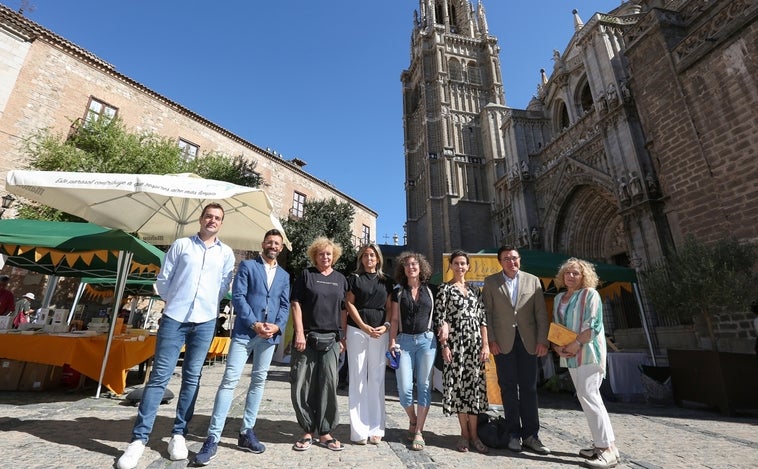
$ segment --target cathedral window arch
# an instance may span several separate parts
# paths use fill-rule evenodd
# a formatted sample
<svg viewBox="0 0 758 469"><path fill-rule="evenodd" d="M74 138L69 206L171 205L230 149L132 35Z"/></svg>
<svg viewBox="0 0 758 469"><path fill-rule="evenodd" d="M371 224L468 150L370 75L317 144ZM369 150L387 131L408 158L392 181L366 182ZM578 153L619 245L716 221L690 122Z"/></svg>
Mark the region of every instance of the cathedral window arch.
<svg viewBox="0 0 758 469"><path fill-rule="evenodd" d="M443 24L444 20L443 6L442 6L441 2L436 2L434 7L435 11L435 19L437 24Z"/></svg>
<svg viewBox="0 0 758 469"><path fill-rule="evenodd" d="M567 107L563 100L557 100L555 104L553 117L554 127L556 134L562 133L564 131L569 128L571 124Z"/></svg>
<svg viewBox="0 0 758 469"><path fill-rule="evenodd" d="M580 82L576 89L576 93L574 101L577 105L577 110L579 115L584 115L590 112L594 109L594 102L589 84L585 75Z"/></svg>
<svg viewBox="0 0 758 469"><path fill-rule="evenodd" d="M451 81L462 81L463 77L462 76L462 67L460 62L456 58L451 58L448 62L448 70Z"/></svg>
<svg viewBox="0 0 758 469"><path fill-rule="evenodd" d="M467 68L468 82L474 85L481 85L481 73L477 63L472 61L467 64Z"/></svg>

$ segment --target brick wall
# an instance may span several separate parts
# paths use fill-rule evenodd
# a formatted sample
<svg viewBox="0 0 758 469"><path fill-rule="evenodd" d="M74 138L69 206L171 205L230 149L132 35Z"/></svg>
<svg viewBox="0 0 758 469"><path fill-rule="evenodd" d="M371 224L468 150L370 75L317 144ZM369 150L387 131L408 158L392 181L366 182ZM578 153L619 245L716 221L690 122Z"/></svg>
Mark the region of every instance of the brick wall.
<svg viewBox="0 0 758 469"><path fill-rule="evenodd" d="M753 52L758 36L755 5L742 0L715 2L699 14L689 11L681 15L654 9L640 22L638 33L627 50L632 77L632 88L657 169L662 190L667 197L666 209L676 239L690 233L704 240L721 238L728 233L745 240L758 240L758 163L758 131L758 113L754 112L758 104L758 56Z"/></svg>
<svg viewBox="0 0 758 469"><path fill-rule="evenodd" d="M743 353L754 353L754 347L756 340L756 332L752 322L757 315L749 312L740 312L718 315L715 319L714 332L717 338L720 351L725 351Z"/></svg>

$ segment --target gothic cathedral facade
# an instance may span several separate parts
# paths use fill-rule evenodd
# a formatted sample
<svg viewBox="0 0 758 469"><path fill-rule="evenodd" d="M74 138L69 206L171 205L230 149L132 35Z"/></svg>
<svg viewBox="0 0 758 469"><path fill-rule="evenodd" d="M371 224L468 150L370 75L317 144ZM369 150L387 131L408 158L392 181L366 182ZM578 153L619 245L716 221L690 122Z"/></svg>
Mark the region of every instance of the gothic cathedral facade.
<svg viewBox="0 0 758 469"><path fill-rule="evenodd" d="M442 254L458 248L474 252L507 244L522 248L564 253L605 263L637 267L656 261L690 232L709 240L726 234L702 219L708 213L722 220L727 213L734 235L746 241L758 239L758 209L737 202L753 184L746 179L737 186L712 182L708 186L734 200L734 210L725 209L719 196L704 200L696 192L684 190L694 179L685 169L721 160L725 167L739 159L745 172L732 175L740 180L758 174L750 106L756 104L756 78L748 72L756 60L744 51L755 38L755 3L739 0L702 3L696 0L641 0L624 2L610 13L593 15L586 23L574 11L574 34L563 51L553 51L553 70L543 71L536 94L526 109L509 108L505 103L497 39L490 34L482 0L474 7L469 0L421 0L414 17L409 68L402 73L408 246L429 256L436 272L442 271ZM698 84L720 70L721 82L735 84L717 95L729 99L722 109L713 101L708 112ZM708 126L723 121L722 129L735 137L719 144L719 133L708 131ZM728 156L717 149L724 145L732 149ZM724 115L709 122L707 115ZM703 30L717 39L706 39ZM721 170L709 170L715 178Z"/></svg>

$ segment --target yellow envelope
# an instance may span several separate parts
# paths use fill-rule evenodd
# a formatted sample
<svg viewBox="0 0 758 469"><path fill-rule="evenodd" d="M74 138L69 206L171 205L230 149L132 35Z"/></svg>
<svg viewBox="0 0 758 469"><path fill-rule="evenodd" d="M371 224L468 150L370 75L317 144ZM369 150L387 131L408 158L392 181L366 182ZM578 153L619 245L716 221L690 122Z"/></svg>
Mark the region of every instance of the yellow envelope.
<svg viewBox="0 0 758 469"><path fill-rule="evenodd" d="M549 327L548 338L549 341L559 346L565 346L577 340L577 333L570 329L554 322L551 322Z"/></svg>

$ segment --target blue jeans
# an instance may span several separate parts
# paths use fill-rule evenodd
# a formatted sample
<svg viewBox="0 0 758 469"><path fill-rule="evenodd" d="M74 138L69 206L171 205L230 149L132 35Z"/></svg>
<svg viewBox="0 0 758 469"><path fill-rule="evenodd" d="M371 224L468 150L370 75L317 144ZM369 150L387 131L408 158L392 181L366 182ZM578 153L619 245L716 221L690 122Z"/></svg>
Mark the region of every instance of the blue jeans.
<svg viewBox="0 0 758 469"><path fill-rule="evenodd" d="M400 346L402 351L400 357L399 365L396 371L399 398L401 406L405 408L413 406L413 379L415 374L417 389L417 401L419 407L429 407L431 402L432 378L432 372L436 351L436 339L432 330L427 332L413 335L402 333L397 336L396 341Z"/></svg>
<svg viewBox="0 0 758 469"><path fill-rule="evenodd" d="M187 424L193 417L203 365L214 336L216 325L216 319L202 323L181 323L165 316L161 318L157 336L153 367L148 382L145 386L132 434L132 441L140 440L146 443L152 430L159 406L168 383L176 367L182 347L185 347L181 379L181 386L177 402L176 413L172 434L187 435Z"/></svg>
<svg viewBox="0 0 758 469"><path fill-rule="evenodd" d="M269 368L276 346L257 335L251 339L246 336L232 337L224 374L215 397L214 405L207 436L212 436L216 442L220 441L220 437L234 396L234 392L249 357L253 355L251 379L247 394L242 424L240 434L249 429L254 428Z"/></svg>

